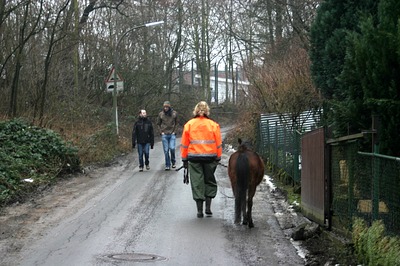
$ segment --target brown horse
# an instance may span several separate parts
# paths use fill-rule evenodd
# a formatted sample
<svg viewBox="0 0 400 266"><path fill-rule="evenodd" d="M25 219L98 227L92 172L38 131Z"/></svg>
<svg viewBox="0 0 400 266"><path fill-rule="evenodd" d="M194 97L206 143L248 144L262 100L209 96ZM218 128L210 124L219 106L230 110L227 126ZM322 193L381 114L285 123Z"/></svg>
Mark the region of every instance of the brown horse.
<svg viewBox="0 0 400 266"><path fill-rule="evenodd" d="M243 225L247 225L251 228L254 227L252 216L253 197L255 196L256 188L261 182L264 175L264 163L260 156L255 152L249 149L246 145L242 143L241 139L238 139L239 145L238 150L229 157L228 174L230 178L232 188L235 199L235 224L240 224L243 213ZM247 203L247 213L246 210L246 201Z"/></svg>

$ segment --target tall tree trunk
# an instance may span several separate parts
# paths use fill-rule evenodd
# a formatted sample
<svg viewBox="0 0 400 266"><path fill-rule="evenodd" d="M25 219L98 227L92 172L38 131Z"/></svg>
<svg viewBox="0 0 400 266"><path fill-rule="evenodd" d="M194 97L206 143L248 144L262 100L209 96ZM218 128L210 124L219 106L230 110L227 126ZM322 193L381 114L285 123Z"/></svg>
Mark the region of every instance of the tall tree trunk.
<svg viewBox="0 0 400 266"><path fill-rule="evenodd" d="M270 47L265 47L269 50L275 51L275 44L274 33L274 29L273 14L272 16L273 10L271 0L267 0L266 2L267 6L267 11L268 17L267 15L268 23L268 35L269 39ZM269 51L264 51L267 52Z"/></svg>
<svg viewBox="0 0 400 266"><path fill-rule="evenodd" d="M13 80L11 88L11 92L10 103L8 112L8 116L10 117L14 117L17 115L18 93L18 87L20 75L20 71L22 67L22 62L21 64L22 56L23 52L26 41L25 38L25 33L27 25L27 21L29 12L29 4L28 2L25 6L24 15L23 21L21 27L20 25L19 38L19 47L17 51L14 76L13 75Z"/></svg>
<svg viewBox="0 0 400 266"><path fill-rule="evenodd" d="M31 5L31 1L25 1L24 12L22 19L22 23L19 27L18 45L16 57L15 69L11 89L11 94L9 107L8 114L9 117L16 117L17 115L18 98L19 84L24 52L25 46L31 37L38 33L42 29L38 29L39 22L42 15L43 9L43 0L41 0L39 4L39 11L35 20L31 21L30 10ZM26 32L29 26L30 30L27 34Z"/></svg>
<svg viewBox="0 0 400 266"><path fill-rule="evenodd" d="M21 66L22 68L21 61L21 54L23 49L21 47L16 58L16 62L14 75L12 84L11 88L11 92L10 103L8 113L8 117L16 117L17 115L17 102L18 96L17 98L18 92L18 87L20 74Z"/></svg>
<svg viewBox="0 0 400 266"><path fill-rule="evenodd" d="M206 0L202 0L202 19L201 36L202 40L201 41L202 47L201 52L202 50L202 83L204 91L204 99L206 99L209 103L211 100L210 76L210 54L208 34L208 29L209 24L208 22L209 10L208 1Z"/></svg>
<svg viewBox="0 0 400 266"><path fill-rule="evenodd" d="M59 23L59 21L61 17L68 5L68 1L59 11L57 15L56 19L53 25L48 48L45 60L44 69L44 77L43 81L41 85L40 95L39 108L39 124L42 126L44 123L44 113L46 102L47 91L47 87L49 75L49 71L54 47L58 41L60 41L63 37L64 36L60 36L60 38L56 39L57 30Z"/></svg>
<svg viewBox="0 0 400 266"><path fill-rule="evenodd" d="M8 0L0 0L0 29L1 27L1 26L4 20L3 20L5 15L5 11L6 1Z"/></svg>
<svg viewBox="0 0 400 266"><path fill-rule="evenodd" d="M167 99L170 100L171 95L172 91L173 81L174 64L175 60L179 57L179 52L181 47L182 37L182 33L183 13L183 6L181 0L179 0L177 4L178 6L178 30L176 33L176 40L172 54L167 64L167 70L166 72L168 84Z"/></svg>
<svg viewBox="0 0 400 266"><path fill-rule="evenodd" d="M74 91L74 100L76 97L77 93L79 89L79 9L78 0L73 0L74 11L75 17L74 24L75 28L75 32L74 34L76 43L74 47L74 84L75 82Z"/></svg>
<svg viewBox="0 0 400 266"><path fill-rule="evenodd" d="M233 62L233 38L234 38L232 29L233 21L233 8L234 8L233 4L233 0L231 0L230 3L230 15L229 13L230 27L229 39L228 64L228 68L229 76L231 80L232 88L232 95L231 99L233 104L235 103L235 84Z"/></svg>

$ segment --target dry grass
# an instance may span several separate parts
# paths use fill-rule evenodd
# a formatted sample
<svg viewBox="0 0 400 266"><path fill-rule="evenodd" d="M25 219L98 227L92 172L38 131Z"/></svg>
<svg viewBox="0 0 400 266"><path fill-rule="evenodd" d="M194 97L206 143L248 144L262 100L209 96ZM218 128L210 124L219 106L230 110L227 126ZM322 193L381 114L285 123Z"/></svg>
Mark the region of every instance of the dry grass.
<svg viewBox="0 0 400 266"><path fill-rule="evenodd" d="M110 123L108 124L103 121L77 121L73 123L67 123L61 120L58 122L52 123L51 128L62 136L65 140L70 142L79 149L78 155L79 155L81 162L83 166L95 163L105 163L111 160L119 154L127 152L131 150L131 142L130 138L131 134L131 127L123 125L119 127L119 136L116 135L114 127Z"/></svg>

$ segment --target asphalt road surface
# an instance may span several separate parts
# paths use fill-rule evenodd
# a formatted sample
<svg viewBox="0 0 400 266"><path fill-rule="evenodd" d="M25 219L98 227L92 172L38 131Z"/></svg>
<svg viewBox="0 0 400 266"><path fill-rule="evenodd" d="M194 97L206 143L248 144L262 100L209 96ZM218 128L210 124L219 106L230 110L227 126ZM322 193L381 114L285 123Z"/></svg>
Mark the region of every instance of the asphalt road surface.
<svg viewBox="0 0 400 266"><path fill-rule="evenodd" d="M9 247L0 250L8 253L0 261L0 265L69 265L230 265L304 265L304 259L299 256L297 251L288 237L282 231L272 207L266 183L259 185L254 201L253 216L255 227L250 229L244 225L233 225L233 199L226 167L230 153L225 151L216 173L219 188L218 193L212 204L213 217L196 218L196 205L191 195L190 185L183 184L183 171L164 171L164 157L161 143L156 143L150 154L150 170L139 172L137 160L137 149L118 164L96 172L97 176L90 179L90 183L83 185L75 191L66 195L56 191L52 192L53 204L34 221L30 223L30 228L38 227L42 229L25 234L24 241L14 242L11 236L8 240ZM177 142L177 167L181 165L179 150L180 138ZM44 203L36 203L35 209L45 208ZM13 235L19 237L21 233Z"/></svg>

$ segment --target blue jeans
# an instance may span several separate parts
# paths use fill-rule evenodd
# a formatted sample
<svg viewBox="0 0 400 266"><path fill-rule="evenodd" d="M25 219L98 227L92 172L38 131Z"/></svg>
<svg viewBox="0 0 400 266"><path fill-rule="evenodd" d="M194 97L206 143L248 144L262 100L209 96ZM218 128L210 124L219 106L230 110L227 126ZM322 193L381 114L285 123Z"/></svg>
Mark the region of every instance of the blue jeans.
<svg viewBox="0 0 400 266"><path fill-rule="evenodd" d="M175 156L176 135L174 134L166 134L162 135L162 141L165 158L165 165L166 167L170 167L172 162L172 165L175 165L176 161Z"/></svg>
<svg viewBox="0 0 400 266"><path fill-rule="evenodd" d="M145 162L145 165L149 165L149 159L150 143L142 143L144 144L138 143L137 145L138 149L139 161L139 167L141 167L143 168ZM145 161L143 161L143 156L144 154Z"/></svg>

